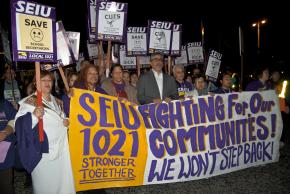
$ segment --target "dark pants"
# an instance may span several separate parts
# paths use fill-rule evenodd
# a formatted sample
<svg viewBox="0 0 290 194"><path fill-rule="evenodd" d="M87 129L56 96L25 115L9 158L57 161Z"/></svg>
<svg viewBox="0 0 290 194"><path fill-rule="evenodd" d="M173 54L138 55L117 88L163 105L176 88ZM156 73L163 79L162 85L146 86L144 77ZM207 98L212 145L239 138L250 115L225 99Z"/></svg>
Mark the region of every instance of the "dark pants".
<svg viewBox="0 0 290 194"><path fill-rule="evenodd" d="M0 188L1 194L14 194L13 179L13 173L12 168L7 169L1 170L0 171Z"/></svg>

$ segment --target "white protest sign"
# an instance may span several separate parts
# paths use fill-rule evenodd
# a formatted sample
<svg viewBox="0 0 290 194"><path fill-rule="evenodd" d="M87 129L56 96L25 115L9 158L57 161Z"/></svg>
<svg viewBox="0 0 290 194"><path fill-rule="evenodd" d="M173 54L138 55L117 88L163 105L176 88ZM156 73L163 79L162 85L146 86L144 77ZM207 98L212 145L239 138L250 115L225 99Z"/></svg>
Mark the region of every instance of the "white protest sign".
<svg viewBox="0 0 290 194"><path fill-rule="evenodd" d="M68 64L73 64L75 61L74 55L72 50L70 46L68 38L61 21L60 21L56 23L56 28L57 34L56 32L57 40L57 59L59 64L63 66L70 65Z"/></svg>
<svg viewBox="0 0 290 194"><path fill-rule="evenodd" d="M190 64L194 64L203 63L204 61L203 49L202 44L201 42L192 42L187 44L188 59Z"/></svg>
<svg viewBox="0 0 290 194"><path fill-rule="evenodd" d="M183 45L182 48L181 52L181 56L180 57L176 57L175 60L175 64L182 64L186 66L187 64L188 66L188 58L186 45Z"/></svg>
<svg viewBox="0 0 290 194"><path fill-rule="evenodd" d="M181 41L182 25L180 24L174 24L173 29L173 35L172 42L171 51L170 55L173 56L180 56L181 54Z"/></svg>
<svg viewBox="0 0 290 194"><path fill-rule="evenodd" d="M221 62L222 54L219 53L213 50L211 50L208 62L206 71L205 75L209 76L209 78L213 78L211 79L216 80L218 77L218 75L220 67Z"/></svg>
<svg viewBox="0 0 290 194"><path fill-rule="evenodd" d="M90 44L88 41L87 44L88 54L90 59L94 59L98 58L98 45L96 44Z"/></svg>
<svg viewBox="0 0 290 194"><path fill-rule="evenodd" d="M146 55L147 53L147 28L145 27L128 27L127 32L127 43L126 41L127 49L127 55L131 56L132 55Z"/></svg>
<svg viewBox="0 0 290 194"><path fill-rule="evenodd" d="M131 69L136 68L136 57L130 57L126 56L126 46L124 45L120 45L120 64L126 69Z"/></svg>
<svg viewBox="0 0 290 194"><path fill-rule="evenodd" d="M153 21L149 21L149 53L153 54L154 53L162 53L166 55L169 55L171 47L172 31L173 27L173 23L171 22Z"/></svg>
<svg viewBox="0 0 290 194"><path fill-rule="evenodd" d="M102 1L104 2L98 2L97 5L97 37L98 40L109 40L119 42L124 42L125 38L126 30L127 8L127 3L111 2L106 2Z"/></svg>

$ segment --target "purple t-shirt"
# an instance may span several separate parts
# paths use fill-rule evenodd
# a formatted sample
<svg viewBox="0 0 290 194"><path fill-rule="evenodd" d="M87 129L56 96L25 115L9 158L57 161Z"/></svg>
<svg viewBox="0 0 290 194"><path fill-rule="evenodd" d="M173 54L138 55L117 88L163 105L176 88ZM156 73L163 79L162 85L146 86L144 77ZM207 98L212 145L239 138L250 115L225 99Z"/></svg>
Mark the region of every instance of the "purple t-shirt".
<svg viewBox="0 0 290 194"><path fill-rule="evenodd" d="M179 97L184 97L187 92L189 92L193 90L193 85L189 82L185 81L182 83L181 83L177 81L176 82L178 91Z"/></svg>

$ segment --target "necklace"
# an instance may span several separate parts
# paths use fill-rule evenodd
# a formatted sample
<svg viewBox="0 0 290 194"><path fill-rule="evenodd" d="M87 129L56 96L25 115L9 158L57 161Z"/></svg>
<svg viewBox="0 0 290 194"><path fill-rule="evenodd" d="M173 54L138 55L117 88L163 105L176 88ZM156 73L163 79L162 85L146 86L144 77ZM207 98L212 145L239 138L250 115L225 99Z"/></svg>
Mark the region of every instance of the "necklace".
<svg viewBox="0 0 290 194"><path fill-rule="evenodd" d="M42 101L45 106L44 107L49 109L57 114L60 118L64 119L62 116L62 112L59 106L60 105L55 104L55 100L52 99L52 97L51 97L51 101L49 102L43 98Z"/></svg>

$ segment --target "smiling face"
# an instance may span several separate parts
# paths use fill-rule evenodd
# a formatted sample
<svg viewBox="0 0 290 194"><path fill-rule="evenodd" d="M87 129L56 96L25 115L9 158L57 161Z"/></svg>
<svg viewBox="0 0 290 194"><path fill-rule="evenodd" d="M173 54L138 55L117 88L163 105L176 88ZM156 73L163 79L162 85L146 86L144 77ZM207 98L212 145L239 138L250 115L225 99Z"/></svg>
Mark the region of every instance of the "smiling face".
<svg viewBox="0 0 290 194"><path fill-rule="evenodd" d="M36 28L33 28L30 33L30 35L33 41L34 40L35 42L39 42L43 40L43 33L40 29Z"/></svg>
<svg viewBox="0 0 290 194"><path fill-rule="evenodd" d="M111 76L112 74L112 80L116 83L120 83L118 84L122 83L123 79L123 71L121 67L120 66L116 66L113 70Z"/></svg>
<svg viewBox="0 0 290 194"><path fill-rule="evenodd" d="M90 67L89 69L88 67L86 78L86 80L88 84L89 85L93 86L97 84L98 80L98 72L96 68L94 67Z"/></svg>
<svg viewBox="0 0 290 194"><path fill-rule="evenodd" d="M129 72L125 71L123 73L123 80L125 83L125 84L129 85L130 83L130 76Z"/></svg>
<svg viewBox="0 0 290 194"><path fill-rule="evenodd" d="M185 75L184 70L184 69L180 67L176 67L174 70L174 76L177 81L181 83L182 83Z"/></svg>

